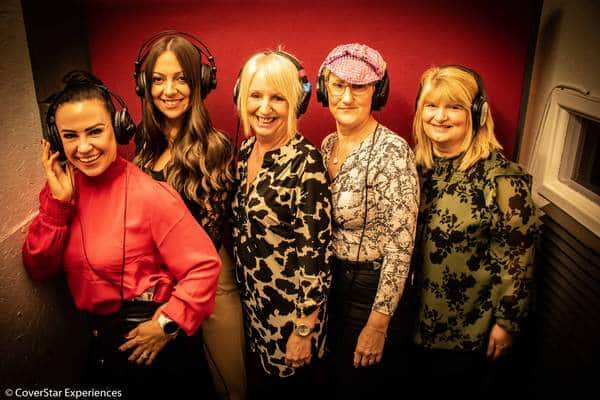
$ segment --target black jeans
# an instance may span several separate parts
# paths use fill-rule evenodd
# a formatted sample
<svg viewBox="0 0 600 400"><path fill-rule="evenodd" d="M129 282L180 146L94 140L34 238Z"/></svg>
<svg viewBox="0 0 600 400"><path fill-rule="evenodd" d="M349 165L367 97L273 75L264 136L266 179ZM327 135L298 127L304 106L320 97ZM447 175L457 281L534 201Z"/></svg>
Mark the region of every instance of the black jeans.
<svg viewBox="0 0 600 400"><path fill-rule="evenodd" d="M486 356L483 350L473 351L458 351L435 349L429 349L413 344L411 351L412 368L411 373L411 381L416 389L431 398L440 396L450 398L458 397L463 398L485 398L492 394L489 382L492 363Z"/></svg>
<svg viewBox="0 0 600 400"><path fill-rule="evenodd" d="M332 379L335 393L346 398L357 398L390 387L390 377L403 374L408 365L408 346L413 317L412 309L406 306L407 302L402 300L390 322L381 363L373 366L354 368L353 363L354 352L358 338L369 317L378 286L382 261L356 263L335 258L333 265L333 279L329 303L328 341L329 345L328 363L333 374ZM411 296L407 294L402 298Z"/></svg>
<svg viewBox="0 0 600 400"><path fill-rule="evenodd" d="M84 378L85 383L122 389L126 398L139 398L151 395L163 394L171 396L192 392L198 392L198 398L212 399L216 397L202 349L201 332L189 337L180 331L176 339L166 344L149 367L129 362L128 358L132 350L122 352L117 349L126 342L125 335L140 323L151 319L160 304L143 301L125 301L122 307L117 313L106 316L89 315L89 324L91 331L91 345Z"/></svg>

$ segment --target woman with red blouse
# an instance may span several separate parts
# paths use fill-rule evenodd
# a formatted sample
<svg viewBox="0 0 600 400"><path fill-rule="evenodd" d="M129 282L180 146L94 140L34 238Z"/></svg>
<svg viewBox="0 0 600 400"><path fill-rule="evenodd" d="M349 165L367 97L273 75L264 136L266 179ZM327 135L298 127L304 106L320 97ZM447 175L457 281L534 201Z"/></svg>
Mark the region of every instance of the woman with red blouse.
<svg viewBox="0 0 600 400"><path fill-rule="evenodd" d="M186 371L178 369L186 357L186 337L194 334L213 308L220 265L219 256L210 239L197 223L177 193L167 185L155 181L135 166L117 155L117 142L124 144L130 139L135 128L121 100L110 92L98 79L85 72L73 72L65 75L65 88L54 96L47 115L48 133L42 147L42 162L47 181L40 194L40 212L31 224L23 249L24 266L34 279L43 279L64 271L76 306L89 314L92 341L89 363L86 369L86 379L94 383L127 384L127 392L147 392L180 387ZM111 96L117 99L123 109L116 111Z"/></svg>

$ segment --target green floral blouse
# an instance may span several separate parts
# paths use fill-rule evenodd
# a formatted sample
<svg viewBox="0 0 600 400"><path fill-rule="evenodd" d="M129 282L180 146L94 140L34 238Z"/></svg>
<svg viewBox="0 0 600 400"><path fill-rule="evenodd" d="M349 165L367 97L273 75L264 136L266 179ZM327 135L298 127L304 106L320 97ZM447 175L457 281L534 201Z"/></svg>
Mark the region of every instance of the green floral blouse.
<svg viewBox="0 0 600 400"><path fill-rule="evenodd" d="M532 281L534 247L539 229L539 222L530 193L530 177L518 165L507 160L499 153L493 152L487 160L482 160L464 172L458 171L462 156L447 159L435 157L433 169L419 172L421 183L421 203L418 222L415 273L420 302L414 339L417 344L428 348L473 351L485 348L491 327L496 323L511 333L518 332L520 324L527 313Z"/></svg>

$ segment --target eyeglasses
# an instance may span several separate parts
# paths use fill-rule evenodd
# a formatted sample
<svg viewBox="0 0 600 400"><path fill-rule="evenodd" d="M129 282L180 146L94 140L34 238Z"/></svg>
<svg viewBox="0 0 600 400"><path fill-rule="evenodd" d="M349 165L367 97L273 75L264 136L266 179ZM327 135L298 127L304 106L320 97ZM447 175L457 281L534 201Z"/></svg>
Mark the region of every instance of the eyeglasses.
<svg viewBox="0 0 600 400"><path fill-rule="evenodd" d="M343 96L347 88L350 88L351 94L360 96L367 93L372 84L351 84L346 82L338 81L330 81L326 84L332 96Z"/></svg>

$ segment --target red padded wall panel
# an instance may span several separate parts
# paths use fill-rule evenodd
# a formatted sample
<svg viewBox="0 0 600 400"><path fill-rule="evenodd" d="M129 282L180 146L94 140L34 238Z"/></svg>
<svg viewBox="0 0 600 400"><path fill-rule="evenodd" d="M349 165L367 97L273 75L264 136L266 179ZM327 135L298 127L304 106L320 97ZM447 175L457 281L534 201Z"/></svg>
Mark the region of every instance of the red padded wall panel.
<svg viewBox="0 0 600 400"><path fill-rule="evenodd" d="M218 88L205 100L215 125L233 135L237 120L232 98L232 89L243 62L256 51L282 46L302 61L313 84L320 64L328 52L338 44L352 42L365 43L379 50L387 61L391 84L391 93L387 106L377 115L380 121L410 141L414 101L420 75L429 66L446 63L465 64L479 71L486 85L500 140L508 157L513 153L530 29L534 21L534 5L521 1L485 2L474 0L452 2L415 0L391 1L378 0L362 1L335 0L323 1L285 2L273 0L240 1L226 0L185 1L181 0L95 0L87 3L88 34L93 71L126 100L136 121L140 116L139 100L134 93L133 64L140 46L147 37L160 30L175 29L191 33L203 40L214 54L218 69ZM333 130L335 125L327 109L318 104L314 93L307 114L301 119L300 130L317 146L326 134Z"/></svg>

